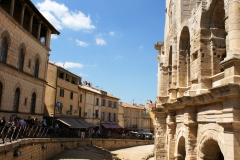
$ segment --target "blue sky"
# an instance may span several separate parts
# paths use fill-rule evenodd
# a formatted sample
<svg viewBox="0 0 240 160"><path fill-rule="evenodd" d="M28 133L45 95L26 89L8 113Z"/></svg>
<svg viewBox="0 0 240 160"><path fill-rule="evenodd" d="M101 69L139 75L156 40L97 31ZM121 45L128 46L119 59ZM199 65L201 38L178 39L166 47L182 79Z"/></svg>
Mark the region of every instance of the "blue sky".
<svg viewBox="0 0 240 160"><path fill-rule="evenodd" d="M82 81L87 81L92 83L93 87L97 87L119 98L124 102L129 103L145 104L147 99L154 102L157 94L157 52L153 46L159 41L163 41L164 35L165 9L165 0L159 0L105 0L31 0L42 13L61 33L59 36L52 36L51 44L50 61L63 66L70 71L82 77Z"/></svg>

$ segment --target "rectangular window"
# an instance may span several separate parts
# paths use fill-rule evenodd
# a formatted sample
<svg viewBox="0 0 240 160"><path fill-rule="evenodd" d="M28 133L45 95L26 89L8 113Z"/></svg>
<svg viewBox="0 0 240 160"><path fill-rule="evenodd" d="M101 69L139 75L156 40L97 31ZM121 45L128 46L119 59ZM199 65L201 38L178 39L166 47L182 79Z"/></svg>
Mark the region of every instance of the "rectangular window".
<svg viewBox="0 0 240 160"><path fill-rule="evenodd" d="M112 107L112 101L108 101L108 107Z"/></svg>
<svg viewBox="0 0 240 160"><path fill-rule="evenodd" d="M102 99L102 101L101 106L105 106L106 101L104 100L106 99Z"/></svg>
<svg viewBox="0 0 240 160"><path fill-rule="evenodd" d="M60 97L64 97L64 89L60 89Z"/></svg>
<svg viewBox="0 0 240 160"><path fill-rule="evenodd" d="M99 98L96 98L96 106L99 106Z"/></svg>
<svg viewBox="0 0 240 160"><path fill-rule="evenodd" d="M59 76L59 78L64 79L64 73L60 73Z"/></svg>
<svg viewBox="0 0 240 160"><path fill-rule="evenodd" d="M79 117L83 117L81 115L81 107L79 107Z"/></svg>
<svg viewBox="0 0 240 160"><path fill-rule="evenodd" d="M113 102L113 107L116 108L117 108L117 102Z"/></svg>
<svg viewBox="0 0 240 160"><path fill-rule="evenodd" d="M73 99L73 92L70 92L70 99Z"/></svg>
<svg viewBox="0 0 240 160"><path fill-rule="evenodd" d="M80 102L82 102L82 94L80 94Z"/></svg>
<svg viewBox="0 0 240 160"><path fill-rule="evenodd" d="M101 120L104 121L105 121L105 112L102 112L102 115Z"/></svg>
<svg viewBox="0 0 240 160"><path fill-rule="evenodd" d="M110 123L111 119L111 113L109 113L108 120Z"/></svg>
<svg viewBox="0 0 240 160"><path fill-rule="evenodd" d="M114 117L113 121L116 122L116 113L114 113L114 116L113 119Z"/></svg>
<svg viewBox="0 0 240 160"><path fill-rule="evenodd" d="M28 67L31 68L31 60L29 59L28 63Z"/></svg>
<svg viewBox="0 0 240 160"><path fill-rule="evenodd" d="M25 98L24 103L24 105L27 105L27 98Z"/></svg>
<svg viewBox="0 0 240 160"><path fill-rule="evenodd" d="M69 82L70 80L69 79L69 75L66 74L66 79L65 80Z"/></svg>
<svg viewBox="0 0 240 160"><path fill-rule="evenodd" d="M97 110L95 110L95 118L98 118L98 115L99 111Z"/></svg>

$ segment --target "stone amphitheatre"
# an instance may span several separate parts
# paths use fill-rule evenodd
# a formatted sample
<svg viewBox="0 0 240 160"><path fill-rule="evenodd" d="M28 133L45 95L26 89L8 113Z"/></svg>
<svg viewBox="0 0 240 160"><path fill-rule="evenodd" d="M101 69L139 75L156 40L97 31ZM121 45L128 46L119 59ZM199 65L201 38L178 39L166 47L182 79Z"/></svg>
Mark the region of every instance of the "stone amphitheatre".
<svg viewBox="0 0 240 160"><path fill-rule="evenodd" d="M160 160L240 160L240 72L240 0L166 0L166 12L165 35L164 42L159 42L155 45L155 49L158 50L158 87L157 104L154 110L155 118L155 159Z"/></svg>

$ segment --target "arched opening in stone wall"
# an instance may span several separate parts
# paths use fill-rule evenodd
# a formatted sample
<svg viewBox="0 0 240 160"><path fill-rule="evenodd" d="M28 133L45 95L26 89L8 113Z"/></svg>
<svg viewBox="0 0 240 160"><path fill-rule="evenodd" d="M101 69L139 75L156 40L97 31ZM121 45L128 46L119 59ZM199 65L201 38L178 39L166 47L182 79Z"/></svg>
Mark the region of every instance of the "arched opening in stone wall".
<svg viewBox="0 0 240 160"><path fill-rule="evenodd" d="M185 139L182 135L182 137L180 137L177 148L177 153L178 151L177 156L177 160L185 160L186 154L185 143Z"/></svg>
<svg viewBox="0 0 240 160"><path fill-rule="evenodd" d="M217 141L216 141L212 139L205 141L200 150L201 152L202 153L200 158L206 160L224 160L224 158L223 153L222 153Z"/></svg>
<svg viewBox="0 0 240 160"><path fill-rule="evenodd" d="M191 84L189 83L190 79L190 35L189 28L185 26L182 30L180 38L179 49L179 53L178 70L178 87L187 87Z"/></svg>
<svg viewBox="0 0 240 160"><path fill-rule="evenodd" d="M211 33L210 41L212 52L212 75L218 74L224 70L220 64L221 60L222 62L226 56L226 39L225 22L225 18L224 1L222 0L219 0L215 1L215 6L212 13L212 17L210 25L210 29Z"/></svg>
<svg viewBox="0 0 240 160"><path fill-rule="evenodd" d="M167 88L171 88L172 80L172 47L171 45L169 52L168 65L169 81L169 87Z"/></svg>

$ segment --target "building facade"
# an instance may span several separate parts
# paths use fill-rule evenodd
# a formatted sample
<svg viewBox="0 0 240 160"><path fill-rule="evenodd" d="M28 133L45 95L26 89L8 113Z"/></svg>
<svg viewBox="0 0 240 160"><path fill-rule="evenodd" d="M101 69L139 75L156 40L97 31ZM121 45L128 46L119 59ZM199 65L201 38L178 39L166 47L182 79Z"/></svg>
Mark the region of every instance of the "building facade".
<svg viewBox="0 0 240 160"><path fill-rule="evenodd" d="M110 124L117 125L118 123L118 116L117 118L118 112L118 104L119 98L116 97L111 95L106 92L96 88L92 87L91 83L85 81L80 85L79 86L79 94L81 101L79 105L83 106L82 107L82 114L86 121L93 124L97 127L101 129L105 124Z"/></svg>
<svg viewBox="0 0 240 160"><path fill-rule="evenodd" d="M30 115L42 119L44 108L44 102L46 83L46 79L47 67L50 49L50 44L51 34L60 34L43 16L36 8L30 0L2 0L0 3L0 38L1 36L0 46L0 115L4 115L7 119L13 115L18 115L19 117L26 118Z"/></svg>
<svg viewBox="0 0 240 160"><path fill-rule="evenodd" d="M138 106L136 104L132 105L127 103L121 102L119 104L119 110L118 114L119 124L122 128L126 128L137 131L141 130L144 131L150 131L150 115L146 114L143 104Z"/></svg>
<svg viewBox="0 0 240 160"><path fill-rule="evenodd" d="M240 41L240 0L188 0L182 1L166 0L166 13L165 34L164 43L158 43L154 46L158 52L158 86L157 105L154 111L155 115L155 159L161 160L165 159L170 160L176 159L199 160L211 159L220 160L235 160L240 159L240 92L239 69L240 63L239 59Z"/></svg>
<svg viewBox="0 0 240 160"><path fill-rule="evenodd" d="M79 107L79 101L78 86L81 82L81 77L78 76L59 66L53 63L49 62L48 64L47 79L47 84L45 98L45 106L46 104L45 116L53 117L79 117L80 115L81 110Z"/></svg>

